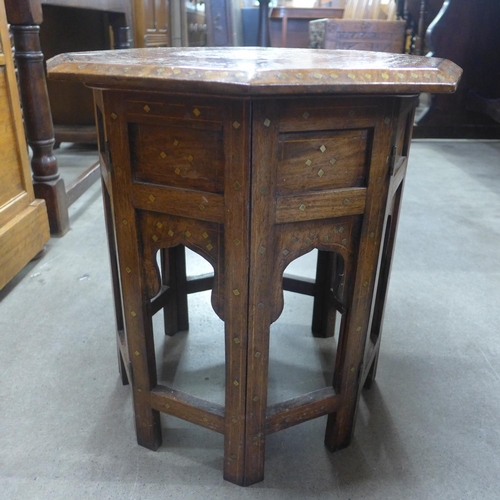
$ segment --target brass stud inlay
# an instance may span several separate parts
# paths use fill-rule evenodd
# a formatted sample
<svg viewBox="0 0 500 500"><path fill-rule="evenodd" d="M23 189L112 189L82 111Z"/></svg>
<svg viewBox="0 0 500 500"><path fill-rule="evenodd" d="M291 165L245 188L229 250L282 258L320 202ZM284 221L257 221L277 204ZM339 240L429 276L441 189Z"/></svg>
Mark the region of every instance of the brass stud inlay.
<svg viewBox="0 0 500 500"><path fill-rule="evenodd" d="M198 108L194 108L193 113L194 115L198 117L198 115L199 117L201 113Z"/></svg>
<svg viewBox="0 0 500 500"><path fill-rule="evenodd" d="M111 112L111 116L112 120L116 120L118 118L118 114L117 116L114 112L112 114Z"/></svg>
<svg viewBox="0 0 500 500"><path fill-rule="evenodd" d="M233 416L232 421L233 423L237 423L238 421L238 419L234 417Z"/></svg>
<svg viewBox="0 0 500 500"><path fill-rule="evenodd" d="M259 398L258 396L254 396L253 399L254 402L256 402L260 399Z"/></svg>
<svg viewBox="0 0 500 500"><path fill-rule="evenodd" d="M203 211L204 211L206 207L202 204L200 204L199 207L200 210Z"/></svg>
<svg viewBox="0 0 500 500"><path fill-rule="evenodd" d="M297 77L295 78L302 79L303 79L303 75L302 73L298 73L294 75Z"/></svg>
<svg viewBox="0 0 500 500"><path fill-rule="evenodd" d="M123 225L127 225L128 223L128 221L124 219L125 220L122 220Z"/></svg>
<svg viewBox="0 0 500 500"><path fill-rule="evenodd" d="M292 236L291 239L292 242L297 242L298 240L298 238L296 236Z"/></svg>
<svg viewBox="0 0 500 500"><path fill-rule="evenodd" d="M233 385L237 387L238 385L239 387L239 384L238 380L234 380L233 383Z"/></svg>
<svg viewBox="0 0 500 500"><path fill-rule="evenodd" d="M360 327L362 326L358 326L356 329L357 332L360 332L362 328Z"/></svg>
<svg viewBox="0 0 500 500"><path fill-rule="evenodd" d="M341 233L345 232L344 231L344 227L342 226L341 226L338 228L338 232Z"/></svg>
<svg viewBox="0 0 500 500"><path fill-rule="evenodd" d="M373 231L371 232L370 232L369 236L372 238L374 238L375 234Z"/></svg>
<svg viewBox="0 0 500 500"><path fill-rule="evenodd" d="M326 147L323 145L319 148L322 153L324 153L326 151Z"/></svg>
<svg viewBox="0 0 500 500"><path fill-rule="evenodd" d="M290 253L286 248L282 253L286 256Z"/></svg>
<svg viewBox="0 0 500 500"><path fill-rule="evenodd" d="M404 78L404 74L400 73L397 73L397 78L402 79Z"/></svg>
<svg viewBox="0 0 500 500"><path fill-rule="evenodd" d="M267 191L265 187L261 187L259 191L261 195L265 195Z"/></svg>
<svg viewBox="0 0 500 500"><path fill-rule="evenodd" d="M264 254L266 250L267 249L263 246L260 246L259 251L260 254Z"/></svg>
<svg viewBox="0 0 500 500"><path fill-rule="evenodd" d="M322 177L325 173L323 169L320 169L317 174L319 177Z"/></svg>
<svg viewBox="0 0 500 500"><path fill-rule="evenodd" d="M256 353L255 351L255 356L256 358L260 358L261 356L261 354L258 350Z"/></svg>
<svg viewBox="0 0 500 500"><path fill-rule="evenodd" d="M355 370L355 367L351 367L350 370L352 372L356 371Z"/></svg>
<svg viewBox="0 0 500 500"><path fill-rule="evenodd" d="M189 238L191 235L190 231L188 230L184 232L185 236Z"/></svg>
<svg viewBox="0 0 500 500"><path fill-rule="evenodd" d="M158 239L159 238L155 235L152 236L153 241L155 241L155 243Z"/></svg>
<svg viewBox="0 0 500 500"><path fill-rule="evenodd" d="M286 418L285 421L287 423L291 422L290 421L290 418Z"/></svg>
<svg viewBox="0 0 500 500"><path fill-rule="evenodd" d="M204 239L207 239L209 236L210 235L206 232L205 231L202 235Z"/></svg>
<svg viewBox="0 0 500 500"><path fill-rule="evenodd" d="M205 247L210 251L213 249L213 245L209 244Z"/></svg>
<svg viewBox="0 0 500 500"><path fill-rule="evenodd" d="M187 157L188 161L192 162L193 158L194 159L192 155L191 154Z"/></svg>
<svg viewBox="0 0 500 500"><path fill-rule="evenodd" d="M169 409L170 408L170 404L166 403L165 406L166 409Z"/></svg>
<svg viewBox="0 0 500 500"><path fill-rule="evenodd" d="M330 162L333 166L336 162L337 161L336 158L332 158L330 161Z"/></svg>
<svg viewBox="0 0 500 500"><path fill-rule="evenodd" d="M330 73L330 77L334 79L340 78L339 77L339 75L335 73L331 72L333 73Z"/></svg>
<svg viewBox="0 0 500 500"><path fill-rule="evenodd" d="M235 344L239 345L241 342L239 338L237 337L236 336L233 340Z"/></svg>
<svg viewBox="0 0 500 500"><path fill-rule="evenodd" d="M138 356L140 355L140 352L136 350L134 353L137 357Z"/></svg>
<svg viewBox="0 0 500 500"><path fill-rule="evenodd" d="M157 222L156 225L157 228L161 229L163 226L164 225L160 222Z"/></svg>
<svg viewBox="0 0 500 500"><path fill-rule="evenodd" d="M269 127L271 123L271 121L270 120L266 118L264 122L264 126Z"/></svg>
<svg viewBox="0 0 500 500"><path fill-rule="evenodd" d="M237 181L233 183L233 187L235 190L239 190L241 188L241 184Z"/></svg>
<svg viewBox="0 0 500 500"><path fill-rule="evenodd" d="M299 206L299 210L301 211L305 211L306 207L306 205L302 204Z"/></svg>
<svg viewBox="0 0 500 500"><path fill-rule="evenodd" d="M363 287L367 287L369 283L368 281L364 281L363 283Z"/></svg>
<svg viewBox="0 0 500 500"><path fill-rule="evenodd" d="M416 73L411 73L412 78L416 78L414 79L418 78L418 74Z"/></svg>
<svg viewBox="0 0 500 500"><path fill-rule="evenodd" d="M177 75L177 74L181 73L181 70L179 68L175 68L173 71L173 73Z"/></svg>
<svg viewBox="0 0 500 500"><path fill-rule="evenodd" d="M179 144L179 142L176 138L173 142L174 147L175 146L178 146Z"/></svg>
<svg viewBox="0 0 500 500"><path fill-rule="evenodd" d="M137 315L135 311L131 311L131 313L130 313L132 317L135 317Z"/></svg>
<svg viewBox="0 0 500 500"><path fill-rule="evenodd" d="M347 239L345 238L341 240L342 245L344 245L344 247L347 243Z"/></svg>
<svg viewBox="0 0 500 500"><path fill-rule="evenodd" d="M369 73L365 73L365 78L370 79L372 78L372 75Z"/></svg>
<svg viewBox="0 0 500 500"><path fill-rule="evenodd" d="M179 175L181 171L180 168L176 168L175 171L176 174Z"/></svg>
<svg viewBox="0 0 500 500"><path fill-rule="evenodd" d="M388 125L390 122L390 118L388 117L387 116L384 120L384 124Z"/></svg>
<svg viewBox="0 0 500 500"><path fill-rule="evenodd" d="M207 417L203 417L202 421L203 419L203 422L208 422L208 418Z"/></svg>
<svg viewBox="0 0 500 500"><path fill-rule="evenodd" d="M313 242L312 241L309 237L305 239L306 244L309 245Z"/></svg>
<svg viewBox="0 0 500 500"><path fill-rule="evenodd" d="M329 235L325 235L323 239L325 240L323 241L329 241Z"/></svg>
<svg viewBox="0 0 500 500"><path fill-rule="evenodd" d="M233 293L235 296L239 296L240 294L240 293L238 289L234 289L233 292Z"/></svg>
<svg viewBox="0 0 500 500"><path fill-rule="evenodd" d="M237 239L237 238L233 240L233 243L237 246L241 244L239 243L241 243L239 239Z"/></svg>
<svg viewBox="0 0 500 500"><path fill-rule="evenodd" d="M378 185L379 184L382 182L382 178L380 177L378 177L376 181Z"/></svg>
<svg viewBox="0 0 500 500"><path fill-rule="evenodd" d="M151 202L153 202L155 199L156 198L152 195L151 195L148 197Z"/></svg>
<svg viewBox="0 0 500 500"><path fill-rule="evenodd" d="M353 73L349 73L348 75L348 79L349 78L353 80L356 79L356 75Z"/></svg>
<svg viewBox="0 0 500 500"><path fill-rule="evenodd" d="M309 159L307 159L305 163L307 166L310 166L312 163L313 162Z"/></svg>
<svg viewBox="0 0 500 500"><path fill-rule="evenodd" d="M160 154L160 157L164 159L164 157L165 159L167 155L166 154L163 150Z"/></svg>
<svg viewBox="0 0 500 500"><path fill-rule="evenodd" d="M129 267L125 267L127 268L125 269L128 274L132 273L131 272L131 269Z"/></svg>
<svg viewBox="0 0 500 500"><path fill-rule="evenodd" d="M147 112L145 113L147 113L152 109L146 104L143 109Z"/></svg>
<svg viewBox="0 0 500 500"><path fill-rule="evenodd" d="M317 79L322 79L322 76L324 76L320 73L316 72L315 74L314 72L312 76Z"/></svg>
<svg viewBox="0 0 500 500"><path fill-rule="evenodd" d="M343 201L343 205L345 205L345 206L349 204L350 202L350 200L348 199L344 199Z"/></svg>
<svg viewBox="0 0 500 500"><path fill-rule="evenodd" d="M263 309L264 308L264 304L261 302L260 301L257 305L258 310L259 309Z"/></svg>
<svg viewBox="0 0 500 500"><path fill-rule="evenodd" d="M174 235L174 233L171 229L170 231L169 229L168 234L170 237Z"/></svg>
<svg viewBox="0 0 500 500"><path fill-rule="evenodd" d="M235 121L234 121L232 125L235 129L237 129L241 126L239 122Z"/></svg>
<svg viewBox="0 0 500 500"><path fill-rule="evenodd" d="M304 112L302 116L303 116L303 118L307 120L309 118L310 114L306 111L307 112Z"/></svg>
<svg viewBox="0 0 500 500"><path fill-rule="evenodd" d="M389 74L385 72L381 74L382 78L387 80L388 78L389 80Z"/></svg>
<svg viewBox="0 0 500 500"><path fill-rule="evenodd" d="M137 392L142 393L142 389L138 389Z"/></svg>

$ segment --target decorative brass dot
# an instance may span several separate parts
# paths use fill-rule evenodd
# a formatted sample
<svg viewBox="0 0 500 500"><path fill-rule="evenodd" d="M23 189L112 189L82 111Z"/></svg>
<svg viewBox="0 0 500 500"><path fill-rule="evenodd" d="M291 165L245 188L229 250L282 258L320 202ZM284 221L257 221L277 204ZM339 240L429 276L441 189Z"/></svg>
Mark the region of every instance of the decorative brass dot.
<svg viewBox="0 0 500 500"><path fill-rule="evenodd" d="M329 241L329 235L325 235L323 239L325 240L323 241Z"/></svg>
<svg viewBox="0 0 500 500"><path fill-rule="evenodd" d="M388 78L389 80L389 74L385 72L381 74L382 78L387 80Z"/></svg>
<svg viewBox="0 0 500 500"><path fill-rule="evenodd" d="M175 146L178 146L179 144L179 142L176 138L173 142L174 147Z"/></svg>
<svg viewBox="0 0 500 500"><path fill-rule="evenodd" d="M287 423L291 422L290 421L290 418L286 418L285 421Z"/></svg>
<svg viewBox="0 0 500 500"><path fill-rule="evenodd" d="M313 242L312 241L309 237L305 239L306 244L309 245Z"/></svg>
<svg viewBox="0 0 500 500"><path fill-rule="evenodd" d="M200 116L201 113L198 108L194 108L193 113L196 117Z"/></svg>
<svg viewBox="0 0 500 500"><path fill-rule="evenodd" d="M259 191L261 195L265 195L267 191L265 187L261 187Z"/></svg>
<svg viewBox="0 0 500 500"><path fill-rule="evenodd" d="M260 254L264 254L266 250L267 249L263 246L260 246L259 248L259 252Z"/></svg>
<svg viewBox="0 0 500 500"><path fill-rule="evenodd" d="M368 281L364 281L363 283L363 287L367 287L369 283Z"/></svg>
<svg viewBox="0 0 500 500"><path fill-rule="evenodd" d="M192 155L190 153L187 158L189 162L192 162L193 158L194 159Z"/></svg>
<svg viewBox="0 0 500 500"><path fill-rule="evenodd" d="M292 242L297 242L298 240L298 238L296 236L292 236L291 239Z"/></svg>
<svg viewBox="0 0 500 500"><path fill-rule="evenodd" d="M364 74L365 78L370 79L372 78L372 75L370 73L366 73Z"/></svg>
<svg viewBox="0 0 500 500"><path fill-rule="evenodd" d="M238 289L234 289L233 292L233 293L235 296L239 296L240 294L240 293Z"/></svg>
<svg viewBox="0 0 500 500"><path fill-rule="evenodd" d="M260 399L259 398L258 396L254 396L253 399L254 402L256 402Z"/></svg>
<svg viewBox="0 0 500 500"><path fill-rule="evenodd" d="M166 403L165 406L166 409L169 409L170 408L170 404Z"/></svg>
<svg viewBox="0 0 500 500"><path fill-rule="evenodd" d="M210 251L213 249L213 245L209 244L205 247Z"/></svg>
<svg viewBox="0 0 500 500"><path fill-rule="evenodd" d="M384 120L384 124L388 125L390 122L391 121L389 117L386 117Z"/></svg>
<svg viewBox="0 0 500 500"><path fill-rule="evenodd" d="M266 118L264 122L264 126L269 127L271 123L271 121L270 120Z"/></svg>
<svg viewBox="0 0 500 500"><path fill-rule="evenodd" d="M305 211L306 207L306 205L302 204L299 206L299 210L301 211Z"/></svg>
<svg viewBox="0 0 500 500"><path fill-rule="evenodd" d="M330 162L333 166L336 162L337 161L336 158L332 158L330 161Z"/></svg>
<svg viewBox="0 0 500 500"><path fill-rule="evenodd" d="M131 273L131 269L129 267L125 267L127 268L125 269L127 273L131 274L129 273Z"/></svg>
<svg viewBox="0 0 500 500"><path fill-rule="evenodd" d="M204 211L206 207L202 204L200 204L199 207L200 210L203 211Z"/></svg>
<svg viewBox="0 0 500 500"><path fill-rule="evenodd" d="M118 117L114 112L112 114L111 112L111 116L112 120L116 120Z"/></svg>
<svg viewBox="0 0 500 500"><path fill-rule="evenodd" d="M137 389L138 394L139 393L142 393L142 389Z"/></svg>
<svg viewBox="0 0 500 500"><path fill-rule="evenodd" d="M171 229L170 231L169 229L168 234L170 237L174 235L174 233Z"/></svg>
<svg viewBox="0 0 500 500"><path fill-rule="evenodd" d="M133 317L137 316L136 312L132 310L130 314L131 314L132 318Z"/></svg>
<svg viewBox="0 0 500 500"><path fill-rule="evenodd" d="M238 380L234 380L233 383L233 385L237 387L238 385L239 387L239 384Z"/></svg>
<svg viewBox="0 0 500 500"><path fill-rule="evenodd" d="M357 332L360 332L362 328L360 327L362 326L358 326L356 329Z"/></svg>
<svg viewBox="0 0 500 500"><path fill-rule="evenodd" d="M255 351L255 356L256 358L260 358L261 356L261 354L258 350L256 353Z"/></svg>
<svg viewBox="0 0 500 500"><path fill-rule="evenodd" d="M257 305L258 310L259 309L263 309L264 308L264 304L261 302L260 301Z"/></svg>
<svg viewBox="0 0 500 500"><path fill-rule="evenodd" d="M356 371L355 370L355 367L351 367L350 370L352 372Z"/></svg>
<svg viewBox="0 0 500 500"><path fill-rule="evenodd" d="M310 166L312 163L313 162L309 159L307 159L305 163L307 166Z"/></svg>
<svg viewBox="0 0 500 500"><path fill-rule="evenodd" d="M347 243L347 239L345 238L341 240L342 245L344 245L344 247Z"/></svg>
<svg viewBox="0 0 500 500"><path fill-rule="evenodd" d="M322 153L324 153L326 151L326 147L327 146L323 145L319 148Z"/></svg>
<svg viewBox="0 0 500 500"><path fill-rule="evenodd" d="M237 337L236 336L233 340L235 344L239 345L241 342L239 338Z"/></svg>
<svg viewBox="0 0 500 500"><path fill-rule="evenodd" d="M237 246L241 244L239 243L241 243L239 239L237 239L237 238L233 240L233 243Z"/></svg>
<svg viewBox="0 0 500 500"><path fill-rule="evenodd" d="M145 110L147 114L149 112L151 108L146 104L143 109L144 109L144 112Z"/></svg>
<svg viewBox="0 0 500 500"><path fill-rule="evenodd" d="M136 350L134 353L137 357L138 356L140 355L140 352Z"/></svg>
<svg viewBox="0 0 500 500"><path fill-rule="evenodd" d="M167 155L166 154L163 150L160 154L160 157L164 159Z"/></svg>
<svg viewBox="0 0 500 500"><path fill-rule="evenodd" d="M397 78L402 79L404 78L404 74L400 73L397 73Z"/></svg>
<svg viewBox="0 0 500 500"><path fill-rule="evenodd" d="M330 77L334 79L340 78L339 77L339 75L335 73L330 73Z"/></svg>
<svg viewBox="0 0 500 500"><path fill-rule="evenodd" d="M155 235L152 236L153 241L155 241L155 243L158 239L159 238Z"/></svg>
<svg viewBox="0 0 500 500"><path fill-rule="evenodd" d="M304 112L302 116L303 116L303 118L307 120L309 118L310 114L306 111L307 112Z"/></svg>
<svg viewBox="0 0 500 500"><path fill-rule="evenodd" d="M375 234L373 231L371 232L370 232L369 236L371 237L369 238L374 238Z"/></svg>
<svg viewBox="0 0 500 500"><path fill-rule="evenodd" d="M175 170L175 172L178 176L179 175L181 171L180 168L177 167Z"/></svg>
<svg viewBox="0 0 500 500"><path fill-rule="evenodd" d="M376 181L378 185L379 184L382 182L382 178L380 177L378 177Z"/></svg>
<svg viewBox="0 0 500 500"><path fill-rule="evenodd" d="M287 256L290 252L286 249L284 249L282 253L283 253L283 255Z"/></svg>
<svg viewBox="0 0 500 500"><path fill-rule="evenodd" d="M348 76L348 78L353 79L353 80L356 79L356 75L353 73L349 73Z"/></svg>
<svg viewBox="0 0 500 500"><path fill-rule="evenodd" d="M157 222L156 225L157 228L161 229L163 226L164 225L160 222Z"/></svg>
<svg viewBox="0 0 500 500"><path fill-rule="evenodd" d="M237 423L238 421L238 419L234 417L233 416L232 421L233 423Z"/></svg>
<svg viewBox="0 0 500 500"><path fill-rule="evenodd" d="M350 200L348 199L344 199L343 201L343 205L345 205L345 206L349 204L350 202Z"/></svg>
<svg viewBox="0 0 500 500"><path fill-rule="evenodd" d="M203 233L202 234L203 238L206 239L210 236L207 234L209 233L205 232Z"/></svg>
<svg viewBox="0 0 500 500"><path fill-rule="evenodd" d="M230 457L231 460L235 460L236 459L236 455L234 454L233 453Z"/></svg>
<svg viewBox="0 0 500 500"><path fill-rule="evenodd" d="M203 422L208 422L208 418L207 417L203 417L202 421L203 419Z"/></svg>
<svg viewBox="0 0 500 500"><path fill-rule="evenodd" d="M127 225L128 223L128 221L124 219L125 220L122 220L123 225Z"/></svg>
<svg viewBox="0 0 500 500"><path fill-rule="evenodd" d="M184 232L185 236L189 238L191 235L190 231L188 230Z"/></svg>
<svg viewBox="0 0 500 500"><path fill-rule="evenodd" d="M320 169L317 174L319 177L322 177L324 174L325 173L323 169Z"/></svg>
<svg viewBox="0 0 500 500"><path fill-rule="evenodd" d="M237 181L233 183L233 187L236 191L237 190L241 189L241 184Z"/></svg>
<svg viewBox="0 0 500 500"><path fill-rule="evenodd" d="M233 122L232 126L236 129L237 129L241 126L239 122L235 121L236 122Z"/></svg>
<svg viewBox="0 0 500 500"><path fill-rule="evenodd" d="M321 73L315 72L312 76L317 79L321 79L323 75Z"/></svg>
<svg viewBox="0 0 500 500"><path fill-rule="evenodd" d="M154 202L155 198L153 195L151 195L148 197L151 202Z"/></svg>
<svg viewBox="0 0 500 500"><path fill-rule="evenodd" d="M302 79L303 79L303 75L302 73L298 73L294 75L297 77L295 78Z"/></svg>

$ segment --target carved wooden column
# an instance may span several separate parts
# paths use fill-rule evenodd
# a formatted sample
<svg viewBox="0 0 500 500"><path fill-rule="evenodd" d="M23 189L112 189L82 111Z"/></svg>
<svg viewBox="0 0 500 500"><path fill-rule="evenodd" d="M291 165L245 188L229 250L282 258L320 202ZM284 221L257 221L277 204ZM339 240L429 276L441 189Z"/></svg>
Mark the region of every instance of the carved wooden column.
<svg viewBox="0 0 500 500"><path fill-rule="evenodd" d="M15 58L18 70L20 92L25 121L27 140L33 151L31 163L35 196L46 200L51 233L60 236L64 235L69 229L69 220L65 186L58 170L57 160L53 153L53 147L55 142L51 111L47 90L43 60L44 56L41 50L39 36L40 25L43 20L41 6L39 0L5 0L8 20L13 34L15 49Z"/></svg>

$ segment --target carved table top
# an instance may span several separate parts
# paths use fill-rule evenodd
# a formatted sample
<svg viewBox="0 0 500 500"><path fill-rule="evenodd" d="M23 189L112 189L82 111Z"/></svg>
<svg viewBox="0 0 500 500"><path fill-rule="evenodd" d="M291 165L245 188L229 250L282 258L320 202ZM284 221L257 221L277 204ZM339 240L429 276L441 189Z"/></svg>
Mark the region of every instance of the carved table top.
<svg viewBox="0 0 500 500"><path fill-rule="evenodd" d="M204 48L155 48L63 54L53 58L47 62L50 79L80 81L92 87L107 88L113 87L181 92L190 91L244 95L306 94L328 93L373 94L399 94L424 92L441 93L453 92L456 88L462 72L456 64L444 59L361 51L242 47Z"/></svg>

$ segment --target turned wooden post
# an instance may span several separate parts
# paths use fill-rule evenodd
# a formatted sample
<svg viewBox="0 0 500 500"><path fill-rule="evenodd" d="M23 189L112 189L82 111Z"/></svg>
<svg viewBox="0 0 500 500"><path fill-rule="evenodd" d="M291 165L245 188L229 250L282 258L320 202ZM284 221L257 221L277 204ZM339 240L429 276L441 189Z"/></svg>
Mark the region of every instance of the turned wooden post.
<svg viewBox="0 0 500 500"><path fill-rule="evenodd" d="M69 220L65 184L58 171L57 160L53 153L53 148L55 141L50 104L47 90L45 72L43 61L44 57L41 50L39 37L40 25L43 20L41 6L39 0L5 0L7 14L14 40L15 50L15 60L17 65L21 98L25 122L27 140L33 151L31 166L33 174L33 184L36 197L46 200L51 233L60 236L64 235L69 229Z"/></svg>
<svg viewBox="0 0 500 500"><path fill-rule="evenodd" d="M259 19L258 32L257 45L261 47L271 47L270 39L269 16L269 0L259 0Z"/></svg>

